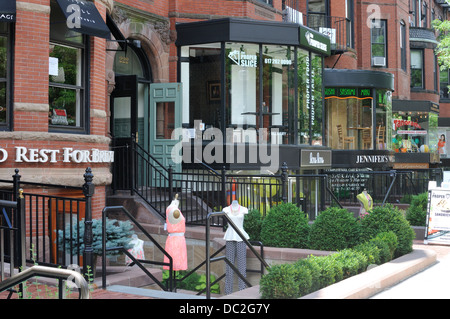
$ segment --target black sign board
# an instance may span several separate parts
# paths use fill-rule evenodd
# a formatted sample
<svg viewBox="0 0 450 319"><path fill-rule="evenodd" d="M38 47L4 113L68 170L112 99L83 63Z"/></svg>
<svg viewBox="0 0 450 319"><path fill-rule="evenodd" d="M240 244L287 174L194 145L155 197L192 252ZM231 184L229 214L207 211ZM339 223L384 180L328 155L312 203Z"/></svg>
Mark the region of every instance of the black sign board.
<svg viewBox="0 0 450 319"><path fill-rule="evenodd" d="M92 36L110 39L110 31L105 22L98 11L93 2L82 0L57 0L60 7L67 20L67 26L74 31Z"/></svg>
<svg viewBox="0 0 450 319"><path fill-rule="evenodd" d="M0 3L0 22L15 22L16 20L16 0L1 0Z"/></svg>

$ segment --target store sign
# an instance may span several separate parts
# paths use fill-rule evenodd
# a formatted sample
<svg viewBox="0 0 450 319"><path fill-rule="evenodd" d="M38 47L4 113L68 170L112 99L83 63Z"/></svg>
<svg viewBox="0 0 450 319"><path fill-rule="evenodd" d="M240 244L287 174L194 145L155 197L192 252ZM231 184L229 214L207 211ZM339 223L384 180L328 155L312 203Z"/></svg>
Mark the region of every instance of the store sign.
<svg viewBox="0 0 450 319"><path fill-rule="evenodd" d="M401 127L404 126L412 126L419 129L422 129L422 127L417 123L410 120L394 119L394 130L396 130Z"/></svg>
<svg viewBox="0 0 450 319"><path fill-rule="evenodd" d="M300 44L314 51L329 55L331 54L330 45L330 39L328 36L310 31L309 29L300 26Z"/></svg>
<svg viewBox="0 0 450 319"><path fill-rule="evenodd" d="M391 157L387 155L356 155L356 160L355 164L372 164L387 163L391 162Z"/></svg>
<svg viewBox="0 0 450 319"><path fill-rule="evenodd" d="M236 64L240 66L256 68L258 65L257 66L258 59L257 55L247 54L246 52L239 50L233 50L228 54L228 58L234 62Z"/></svg>
<svg viewBox="0 0 450 319"><path fill-rule="evenodd" d="M303 168L310 167L308 168L321 167L331 167L331 159L332 151L330 150L306 150L302 149L301 152L301 167Z"/></svg>
<svg viewBox="0 0 450 319"><path fill-rule="evenodd" d="M429 187L429 192L427 216L427 223L425 239L425 243L445 244L450 245L450 189L435 187Z"/></svg>
<svg viewBox="0 0 450 319"><path fill-rule="evenodd" d="M15 162L38 163L56 163L60 162L67 163L109 163L114 162L114 151L105 151L96 149L86 150L75 150L72 148L63 148L62 150L42 149L30 149L18 146L15 153ZM5 162L9 156L8 152L4 149L0 148L0 163Z"/></svg>
<svg viewBox="0 0 450 319"><path fill-rule="evenodd" d="M325 98L355 98L368 99L372 99L372 90L368 88L345 88L327 87L329 88L325 88Z"/></svg>

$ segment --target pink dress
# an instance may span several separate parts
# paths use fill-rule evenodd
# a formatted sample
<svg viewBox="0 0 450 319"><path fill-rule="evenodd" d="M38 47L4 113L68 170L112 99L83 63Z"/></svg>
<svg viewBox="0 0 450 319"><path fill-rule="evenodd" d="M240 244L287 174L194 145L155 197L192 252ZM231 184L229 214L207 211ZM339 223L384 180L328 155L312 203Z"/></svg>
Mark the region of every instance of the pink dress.
<svg viewBox="0 0 450 319"><path fill-rule="evenodd" d="M184 234L185 230L185 218L181 213L179 222L175 224L171 224L166 216L167 230L169 234L166 240L165 249L168 254L172 257L173 263L173 270L176 271L183 270L187 270L187 254L186 243ZM168 257L164 254L164 262L168 264L169 260ZM163 269L169 269L169 266L163 266ZM171 209L170 206L166 212L167 216L170 208Z"/></svg>

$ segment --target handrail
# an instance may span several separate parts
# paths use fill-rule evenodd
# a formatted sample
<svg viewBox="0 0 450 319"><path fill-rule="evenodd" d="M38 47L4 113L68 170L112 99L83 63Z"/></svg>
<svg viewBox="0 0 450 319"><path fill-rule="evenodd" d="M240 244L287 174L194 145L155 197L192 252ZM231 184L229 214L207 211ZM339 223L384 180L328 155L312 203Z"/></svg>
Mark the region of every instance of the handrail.
<svg viewBox="0 0 450 319"><path fill-rule="evenodd" d="M229 217L223 212L213 212L208 214L206 221L206 281L206 298L210 299L211 295L210 290L210 257L210 219L215 216L224 216L228 223L236 232L240 238L244 241L246 245L259 260L267 270L271 267L267 263L259 254L242 233ZM231 267L236 273L236 269L228 261L225 257L225 261L227 261Z"/></svg>
<svg viewBox="0 0 450 319"><path fill-rule="evenodd" d="M171 255L152 237L128 211L127 209L122 206L106 206L102 211L102 288L106 290L106 272L105 274L106 265L106 215L109 211L114 210L121 210L139 229L147 238L151 240L154 245L169 259L169 263L157 263L160 264L169 266L169 290L173 289L172 281L173 282L172 276L173 272L173 259ZM134 258L130 258L135 263L140 262ZM163 287L157 283L162 289ZM137 265L141 268L142 269L141 265ZM148 263L150 261L144 261Z"/></svg>
<svg viewBox="0 0 450 319"><path fill-rule="evenodd" d="M31 278L36 276L40 276L50 278L57 278L55 279L65 278L66 280L72 277L75 281L76 285L80 291L80 299L89 299L90 297L89 287L87 282L83 276L79 273L73 270L50 267L35 265L1 282L0 283L0 293L18 284Z"/></svg>

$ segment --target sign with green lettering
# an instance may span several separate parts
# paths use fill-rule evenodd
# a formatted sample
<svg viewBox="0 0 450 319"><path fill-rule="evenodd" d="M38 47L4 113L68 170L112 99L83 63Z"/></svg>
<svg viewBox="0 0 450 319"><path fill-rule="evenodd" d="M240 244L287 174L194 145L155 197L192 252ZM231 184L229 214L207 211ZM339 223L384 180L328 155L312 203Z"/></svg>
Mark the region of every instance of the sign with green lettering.
<svg viewBox="0 0 450 319"><path fill-rule="evenodd" d="M338 88L332 87L334 88L326 88L324 89L325 93L325 97L330 98L330 97L347 98L367 98L372 99L372 89L366 88Z"/></svg>

